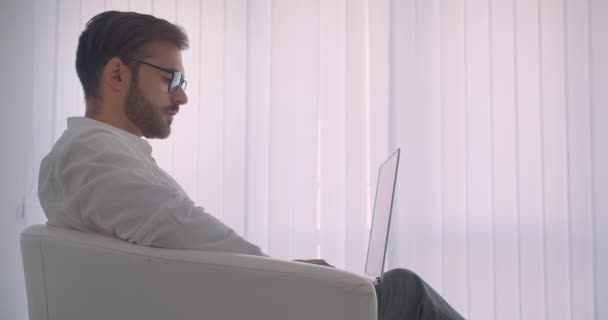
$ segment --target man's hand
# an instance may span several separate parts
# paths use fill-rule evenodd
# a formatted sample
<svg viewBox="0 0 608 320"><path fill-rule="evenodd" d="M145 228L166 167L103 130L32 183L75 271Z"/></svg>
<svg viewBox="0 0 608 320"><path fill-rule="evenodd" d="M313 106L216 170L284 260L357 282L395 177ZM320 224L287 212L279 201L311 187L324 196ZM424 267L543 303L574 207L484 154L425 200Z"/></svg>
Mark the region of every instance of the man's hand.
<svg viewBox="0 0 608 320"><path fill-rule="evenodd" d="M307 263L312 264L329 267L333 268L335 267L331 265L326 262L325 260L321 259L299 259L293 261Z"/></svg>

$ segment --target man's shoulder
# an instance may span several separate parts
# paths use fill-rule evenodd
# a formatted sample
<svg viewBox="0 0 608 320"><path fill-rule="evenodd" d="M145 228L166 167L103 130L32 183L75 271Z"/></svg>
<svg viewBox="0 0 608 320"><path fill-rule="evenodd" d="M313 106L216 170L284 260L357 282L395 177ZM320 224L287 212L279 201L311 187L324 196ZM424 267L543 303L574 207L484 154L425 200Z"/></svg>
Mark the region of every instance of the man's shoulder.
<svg viewBox="0 0 608 320"><path fill-rule="evenodd" d="M115 150L127 147L127 142L125 138L114 132L106 128L100 127L93 127L91 128L87 128L83 130L74 130L71 132L65 132L67 133L65 141L66 145L77 148L85 148L94 150L98 150L99 148L108 149L107 151Z"/></svg>
<svg viewBox="0 0 608 320"><path fill-rule="evenodd" d="M89 144L93 143L112 144L116 144L121 145L125 144L125 139L119 134L107 128L101 127L93 127L82 130L75 130L72 134L72 142L78 144L82 143Z"/></svg>
<svg viewBox="0 0 608 320"><path fill-rule="evenodd" d="M86 157L88 155L104 153L120 152L128 148L126 142L117 134L109 130L102 128L88 128L85 130L76 130L70 129L66 130L52 148L46 158L45 156L46 161L54 161L65 162L70 159Z"/></svg>

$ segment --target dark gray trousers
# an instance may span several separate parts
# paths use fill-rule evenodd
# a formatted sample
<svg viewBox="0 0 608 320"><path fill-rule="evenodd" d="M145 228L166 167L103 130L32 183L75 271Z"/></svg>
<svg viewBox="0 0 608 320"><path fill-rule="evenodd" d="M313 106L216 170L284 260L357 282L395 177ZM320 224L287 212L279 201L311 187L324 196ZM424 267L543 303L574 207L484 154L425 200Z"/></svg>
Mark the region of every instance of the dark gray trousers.
<svg viewBox="0 0 608 320"><path fill-rule="evenodd" d="M460 320L464 318L459 314L429 285L415 273L404 269L394 269L384 273L384 278L380 284L375 284L378 302L378 319L381 320L447 320Z"/></svg>

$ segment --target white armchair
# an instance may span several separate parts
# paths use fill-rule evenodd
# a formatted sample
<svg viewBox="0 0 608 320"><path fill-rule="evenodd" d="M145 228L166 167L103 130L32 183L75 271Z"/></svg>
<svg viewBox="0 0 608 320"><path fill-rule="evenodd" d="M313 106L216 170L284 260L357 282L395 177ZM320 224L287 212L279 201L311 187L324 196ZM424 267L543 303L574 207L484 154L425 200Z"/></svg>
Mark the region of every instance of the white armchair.
<svg viewBox="0 0 608 320"><path fill-rule="evenodd" d="M112 238L42 225L27 227L21 234L21 245L25 275L30 320L117 319L242 319L265 320L278 319L301 320L332 319L368 320L377 318L376 296L373 286L364 278L348 272L312 265L261 257L221 253L152 248L132 244Z"/></svg>

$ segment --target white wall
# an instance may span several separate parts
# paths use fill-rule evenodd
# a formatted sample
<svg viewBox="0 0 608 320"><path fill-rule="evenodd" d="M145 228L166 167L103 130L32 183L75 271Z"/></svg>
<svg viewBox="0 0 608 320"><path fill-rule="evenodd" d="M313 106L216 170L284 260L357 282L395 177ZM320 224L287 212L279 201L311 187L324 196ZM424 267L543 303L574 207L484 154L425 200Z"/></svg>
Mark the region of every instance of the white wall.
<svg viewBox="0 0 608 320"><path fill-rule="evenodd" d="M2 49L0 86L2 118L0 126L0 148L3 152L0 161L0 319L9 319L14 320L27 319L27 308L24 281L19 244L19 233L27 225L45 220L39 206L36 192L38 159L34 158L44 150L35 151L36 122L34 115L42 108L48 108L47 104L35 104L34 79L37 75L34 64L35 47L34 26L32 14L33 5L32 1L1 1L0 6L0 26Z"/></svg>

